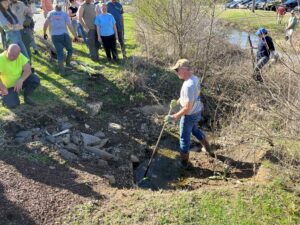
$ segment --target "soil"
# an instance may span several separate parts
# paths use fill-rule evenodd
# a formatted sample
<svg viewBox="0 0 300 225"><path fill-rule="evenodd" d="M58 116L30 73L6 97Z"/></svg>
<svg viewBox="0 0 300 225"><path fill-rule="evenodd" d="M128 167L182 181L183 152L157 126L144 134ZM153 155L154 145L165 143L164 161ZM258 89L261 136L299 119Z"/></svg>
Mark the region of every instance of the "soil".
<svg viewBox="0 0 300 225"><path fill-rule="evenodd" d="M155 114L144 115L140 109L134 109L118 113L108 119L97 117L91 118L82 110L71 108L55 108L45 112L33 112L30 117L23 114L6 121L5 128L7 132L5 138L7 142L0 154L0 224L54 224L63 216L72 210L75 206L96 200L105 203L113 191L121 191L125 189L132 191L135 187L133 166L129 156L133 154L138 157L142 164L147 162L152 151L152 147L155 143L161 128L161 117ZM45 127L54 132L56 119L67 115L76 125L74 129L91 134L101 130L109 140L106 150L116 156L117 160L110 162L107 168L98 167L96 162L92 161L66 162L60 158L56 148L46 143L29 143L25 145L17 146L12 145L12 140L16 132L26 128ZM171 189L193 189L228 186L244 180L251 179L254 175L255 169L259 169L259 155L254 160L247 156L240 157L239 145L229 151L220 146L217 150L217 160L201 152L191 152L191 160L194 166L192 170L188 171L179 170L172 179L156 180L161 185L156 188ZM176 169L179 161L178 152L178 138L173 136L170 132L165 132L160 145L160 151L149 173L156 174L158 178L164 178L162 171L166 171L163 166L170 168L170 173ZM120 124L123 128L118 131L108 129L109 122ZM212 175L219 176L225 173L223 168L228 165L230 169L228 175L219 179L211 179ZM114 176L116 182L111 184L106 175ZM38 160L33 160L29 157L19 157L28 154ZM38 159L45 156L50 160L42 161ZM155 163L164 158L165 163ZM230 154L225 154L221 151L230 152ZM172 125L170 129L178 129Z"/></svg>

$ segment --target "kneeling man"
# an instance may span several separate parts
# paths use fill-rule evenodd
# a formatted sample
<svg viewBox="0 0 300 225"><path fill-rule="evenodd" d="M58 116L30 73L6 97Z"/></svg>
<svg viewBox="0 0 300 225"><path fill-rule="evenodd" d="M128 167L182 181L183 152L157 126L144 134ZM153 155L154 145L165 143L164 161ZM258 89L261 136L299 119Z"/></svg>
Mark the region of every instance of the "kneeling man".
<svg viewBox="0 0 300 225"><path fill-rule="evenodd" d="M14 108L20 104L18 94L23 88L24 92L24 99L25 103L34 106L35 104L30 98L29 96L33 91L40 83L39 79L36 75L32 74L31 67L28 60L20 51L20 47L15 44L11 44L8 49L0 54L0 95L2 95L3 104L9 108Z"/></svg>

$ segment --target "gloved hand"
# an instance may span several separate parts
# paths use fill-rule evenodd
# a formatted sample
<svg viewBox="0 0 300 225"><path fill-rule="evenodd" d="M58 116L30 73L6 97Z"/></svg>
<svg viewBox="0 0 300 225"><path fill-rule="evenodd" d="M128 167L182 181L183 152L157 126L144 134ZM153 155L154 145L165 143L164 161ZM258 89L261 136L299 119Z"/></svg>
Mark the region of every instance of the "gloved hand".
<svg viewBox="0 0 300 225"><path fill-rule="evenodd" d="M44 34L43 38L44 36L44 40L47 40L48 39L48 35L46 34Z"/></svg>
<svg viewBox="0 0 300 225"><path fill-rule="evenodd" d="M177 106L177 100L173 99L172 101L171 99L170 108L173 109Z"/></svg>
<svg viewBox="0 0 300 225"><path fill-rule="evenodd" d="M166 123L170 123L174 121L174 117L170 115L166 115L168 116L165 116L164 121Z"/></svg>

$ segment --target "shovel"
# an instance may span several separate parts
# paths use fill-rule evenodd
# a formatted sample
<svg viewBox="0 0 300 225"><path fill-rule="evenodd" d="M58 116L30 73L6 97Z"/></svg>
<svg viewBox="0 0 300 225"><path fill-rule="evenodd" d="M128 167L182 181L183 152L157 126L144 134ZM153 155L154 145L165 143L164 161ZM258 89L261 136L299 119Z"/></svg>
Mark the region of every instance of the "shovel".
<svg viewBox="0 0 300 225"><path fill-rule="evenodd" d="M167 125L167 122L164 122L164 123L159 136L156 143L155 147L153 151L150 159L148 163L143 177L142 180L141 180L136 184L139 186L143 186L143 183L147 181L150 178L148 177L147 176L148 172L151 164L153 160L155 155L156 155L160 141L166 125ZM168 117L169 116L172 110L171 106L168 113Z"/></svg>

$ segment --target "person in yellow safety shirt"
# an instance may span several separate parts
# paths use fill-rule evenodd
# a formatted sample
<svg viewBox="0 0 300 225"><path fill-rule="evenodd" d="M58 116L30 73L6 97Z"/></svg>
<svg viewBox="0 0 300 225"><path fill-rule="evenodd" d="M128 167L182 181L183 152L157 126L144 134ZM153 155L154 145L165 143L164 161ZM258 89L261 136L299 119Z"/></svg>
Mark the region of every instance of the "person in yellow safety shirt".
<svg viewBox="0 0 300 225"><path fill-rule="evenodd" d="M8 49L0 54L0 96L2 96L3 105L9 108L13 108L19 105L20 103L19 97L18 93L22 90L24 90L24 101L25 103L33 106L36 105L29 96L40 84L40 80L37 76L32 73L28 58L25 57L20 51L20 47L16 44L10 44Z"/></svg>

